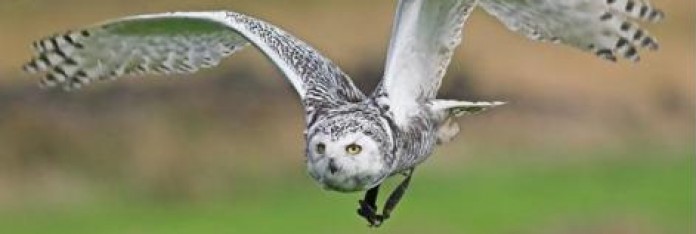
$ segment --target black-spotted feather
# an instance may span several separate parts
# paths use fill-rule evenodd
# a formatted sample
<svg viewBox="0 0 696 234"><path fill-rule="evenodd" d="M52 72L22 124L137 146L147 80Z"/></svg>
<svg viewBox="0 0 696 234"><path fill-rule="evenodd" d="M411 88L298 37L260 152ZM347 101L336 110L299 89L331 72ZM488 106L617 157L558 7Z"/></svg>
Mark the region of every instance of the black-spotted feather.
<svg viewBox="0 0 696 234"><path fill-rule="evenodd" d="M61 86L67 89L75 89L97 80L116 79L123 76L134 76L148 74L170 74L193 73L200 69L215 66L224 58L248 45L252 44L264 53L288 79L299 95L308 113L310 113L347 102L358 102L366 97L356 88L348 76L329 60L305 43L297 39L288 33L270 24L242 14L231 12L178 12L126 17L110 21L80 30L52 36L34 43L35 57L23 67L26 71L32 73L46 73L40 84L47 86Z"/></svg>
<svg viewBox="0 0 696 234"><path fill-rule="evenodd" d="M480 4L486 11L500 20L510 29L521 33L534 40L549 41L570 45L593 53L602 58L613 61L620 57L633 61L639 61L639 48L647 48L653 50L658 48L657 42L637 21L659 22L664 17L664 13L658 9L653 8L647 0L537 0L479 0Z"/></svg>

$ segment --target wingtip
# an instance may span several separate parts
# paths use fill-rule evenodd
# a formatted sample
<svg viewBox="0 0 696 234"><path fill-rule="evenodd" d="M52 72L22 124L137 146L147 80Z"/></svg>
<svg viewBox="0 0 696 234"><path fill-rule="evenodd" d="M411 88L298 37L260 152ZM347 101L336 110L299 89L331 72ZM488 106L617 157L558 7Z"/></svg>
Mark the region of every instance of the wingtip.
<svg viewBox="0 0 696 234"><path fill-rule="evenodd" d="M651 12L649 17L649 21L653 23L657 23L661 22L666 18L666 14L662 10L658 9L656 9Z"/></svg>
<svg viewBox="0 0 696 234"><path fill-rule="evenodd" d="M38 71L38 69L30 63L27 63L21 67L21 70L26 73L33 74L37 73Z"/></svg>
<svg viewBox="0 0 696 234"><path fill-rule="evenodd" d="M507 104L507 101L494 101L490 103L492 104L490 105L495 106L499 106Z"/></svg>

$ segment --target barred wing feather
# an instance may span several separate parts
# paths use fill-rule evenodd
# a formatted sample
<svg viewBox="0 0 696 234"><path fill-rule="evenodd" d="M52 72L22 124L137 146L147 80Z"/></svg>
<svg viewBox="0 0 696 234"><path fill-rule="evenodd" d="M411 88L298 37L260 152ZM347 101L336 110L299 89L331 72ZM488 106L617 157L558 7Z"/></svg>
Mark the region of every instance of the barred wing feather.
<svg viewBox="0 0 696 234"><path fill-rule="evenodd" d="M179 12L126 17L79 30L49 37L34 43L35 57L23 67L26 71L32 73L47 73L40 83L46 86L62 86L67 89L74 89L96 80L113 79L128 75L186 73L193 73L200 69L215 66L224 58L250 44L262 51L279 69L288 79L300 96L307 107L330 105L335 102L360 100L365 97L353 84L349 77L330 61L306 44L280 29L272 25L248 16L232 12Z"/></svg>
<svg viewBox="0 0 696 234"><path fill-rule="evenodd" d="M480 0L480 6L486 11L500 20L510 29L520 33L534 40L547 41L569 45L595 54L600 57L612 61L617 61L618 56L633 61L640 61L639 48L654 50L658 48L657 40L651 36L638 22L658 22L664 18L664 13L660 10L653 7L648 0Z"/></svg>

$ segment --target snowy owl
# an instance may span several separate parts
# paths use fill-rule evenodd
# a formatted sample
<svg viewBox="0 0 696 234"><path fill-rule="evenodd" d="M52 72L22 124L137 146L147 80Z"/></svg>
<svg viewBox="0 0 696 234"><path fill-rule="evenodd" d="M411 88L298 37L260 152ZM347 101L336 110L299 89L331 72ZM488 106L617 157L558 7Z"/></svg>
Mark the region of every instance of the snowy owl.
<svg viewBox="0 0 696 234"><path fill-rule="evenodd" d="M436 146L452 139L460 130L454 118L504 104L500 102L475 102L436 99L436 95L455 48L460 42L464 25L472 10L479 6L498 19L510 29L535 40L566 44L615 62L618 56L633 61L639 61L638 49L658 49L657 41L638 25L638 21L656 22L663 18L663 13L653 8L646 0L402 0L398 4L383 79L376 89L369 96L358 90L347 75L315 49L274 25L246 15L229 11L207 12L180 12L131 16L52 36L34 43L35 57L23 67L29 73L46 73L40 84L47 87L60 86L66 89L75 89L97 80L113 79L123 76L154 74L192 73L199 69L217 65L221 59L249 45L256 47L283 73L298 94L305 112L306 165L310 176L326 189L343 192L366 191L364 199L359 201L358 214L367 220L371 226L378 226L388 218L407 189L414 169L431 155ZM381 213L376 204L379 187L385 178L403 174L404 179L388 197Z"/></svg>

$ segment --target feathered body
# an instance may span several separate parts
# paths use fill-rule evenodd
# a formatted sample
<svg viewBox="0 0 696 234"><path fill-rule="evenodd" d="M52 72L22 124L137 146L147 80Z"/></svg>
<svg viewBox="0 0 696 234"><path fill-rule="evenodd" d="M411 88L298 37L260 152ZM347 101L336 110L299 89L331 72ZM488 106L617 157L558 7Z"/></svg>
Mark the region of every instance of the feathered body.
<svg viewBox="0 0 696 234"><path fill-rule="evenodd" d="M308 144L307 151L310 174L328 188L341 191L351 191L364 190L378 185L387 177L414 167L427 158L432 153L438 140L437 131L445 119L436 116L425 104L410 118L406 129L395 125L393 114L386 105L378 103L373 96L360 102L338 106L325 112L317 113L314 118L308 121L306 137ZM382 164L378 173L357 174L353 177L343 177L336 181L328 180L322 180L322 175L332 175L336 173L324 173L327 167L316 161L322 159L313 157L313 146L312 139L318 135L326 135L331 141L339 141L348 135L360 133L376 142L380 153L379 162L369 162L370 165ZM351 165L340 165L341 169Z"/></svg>

